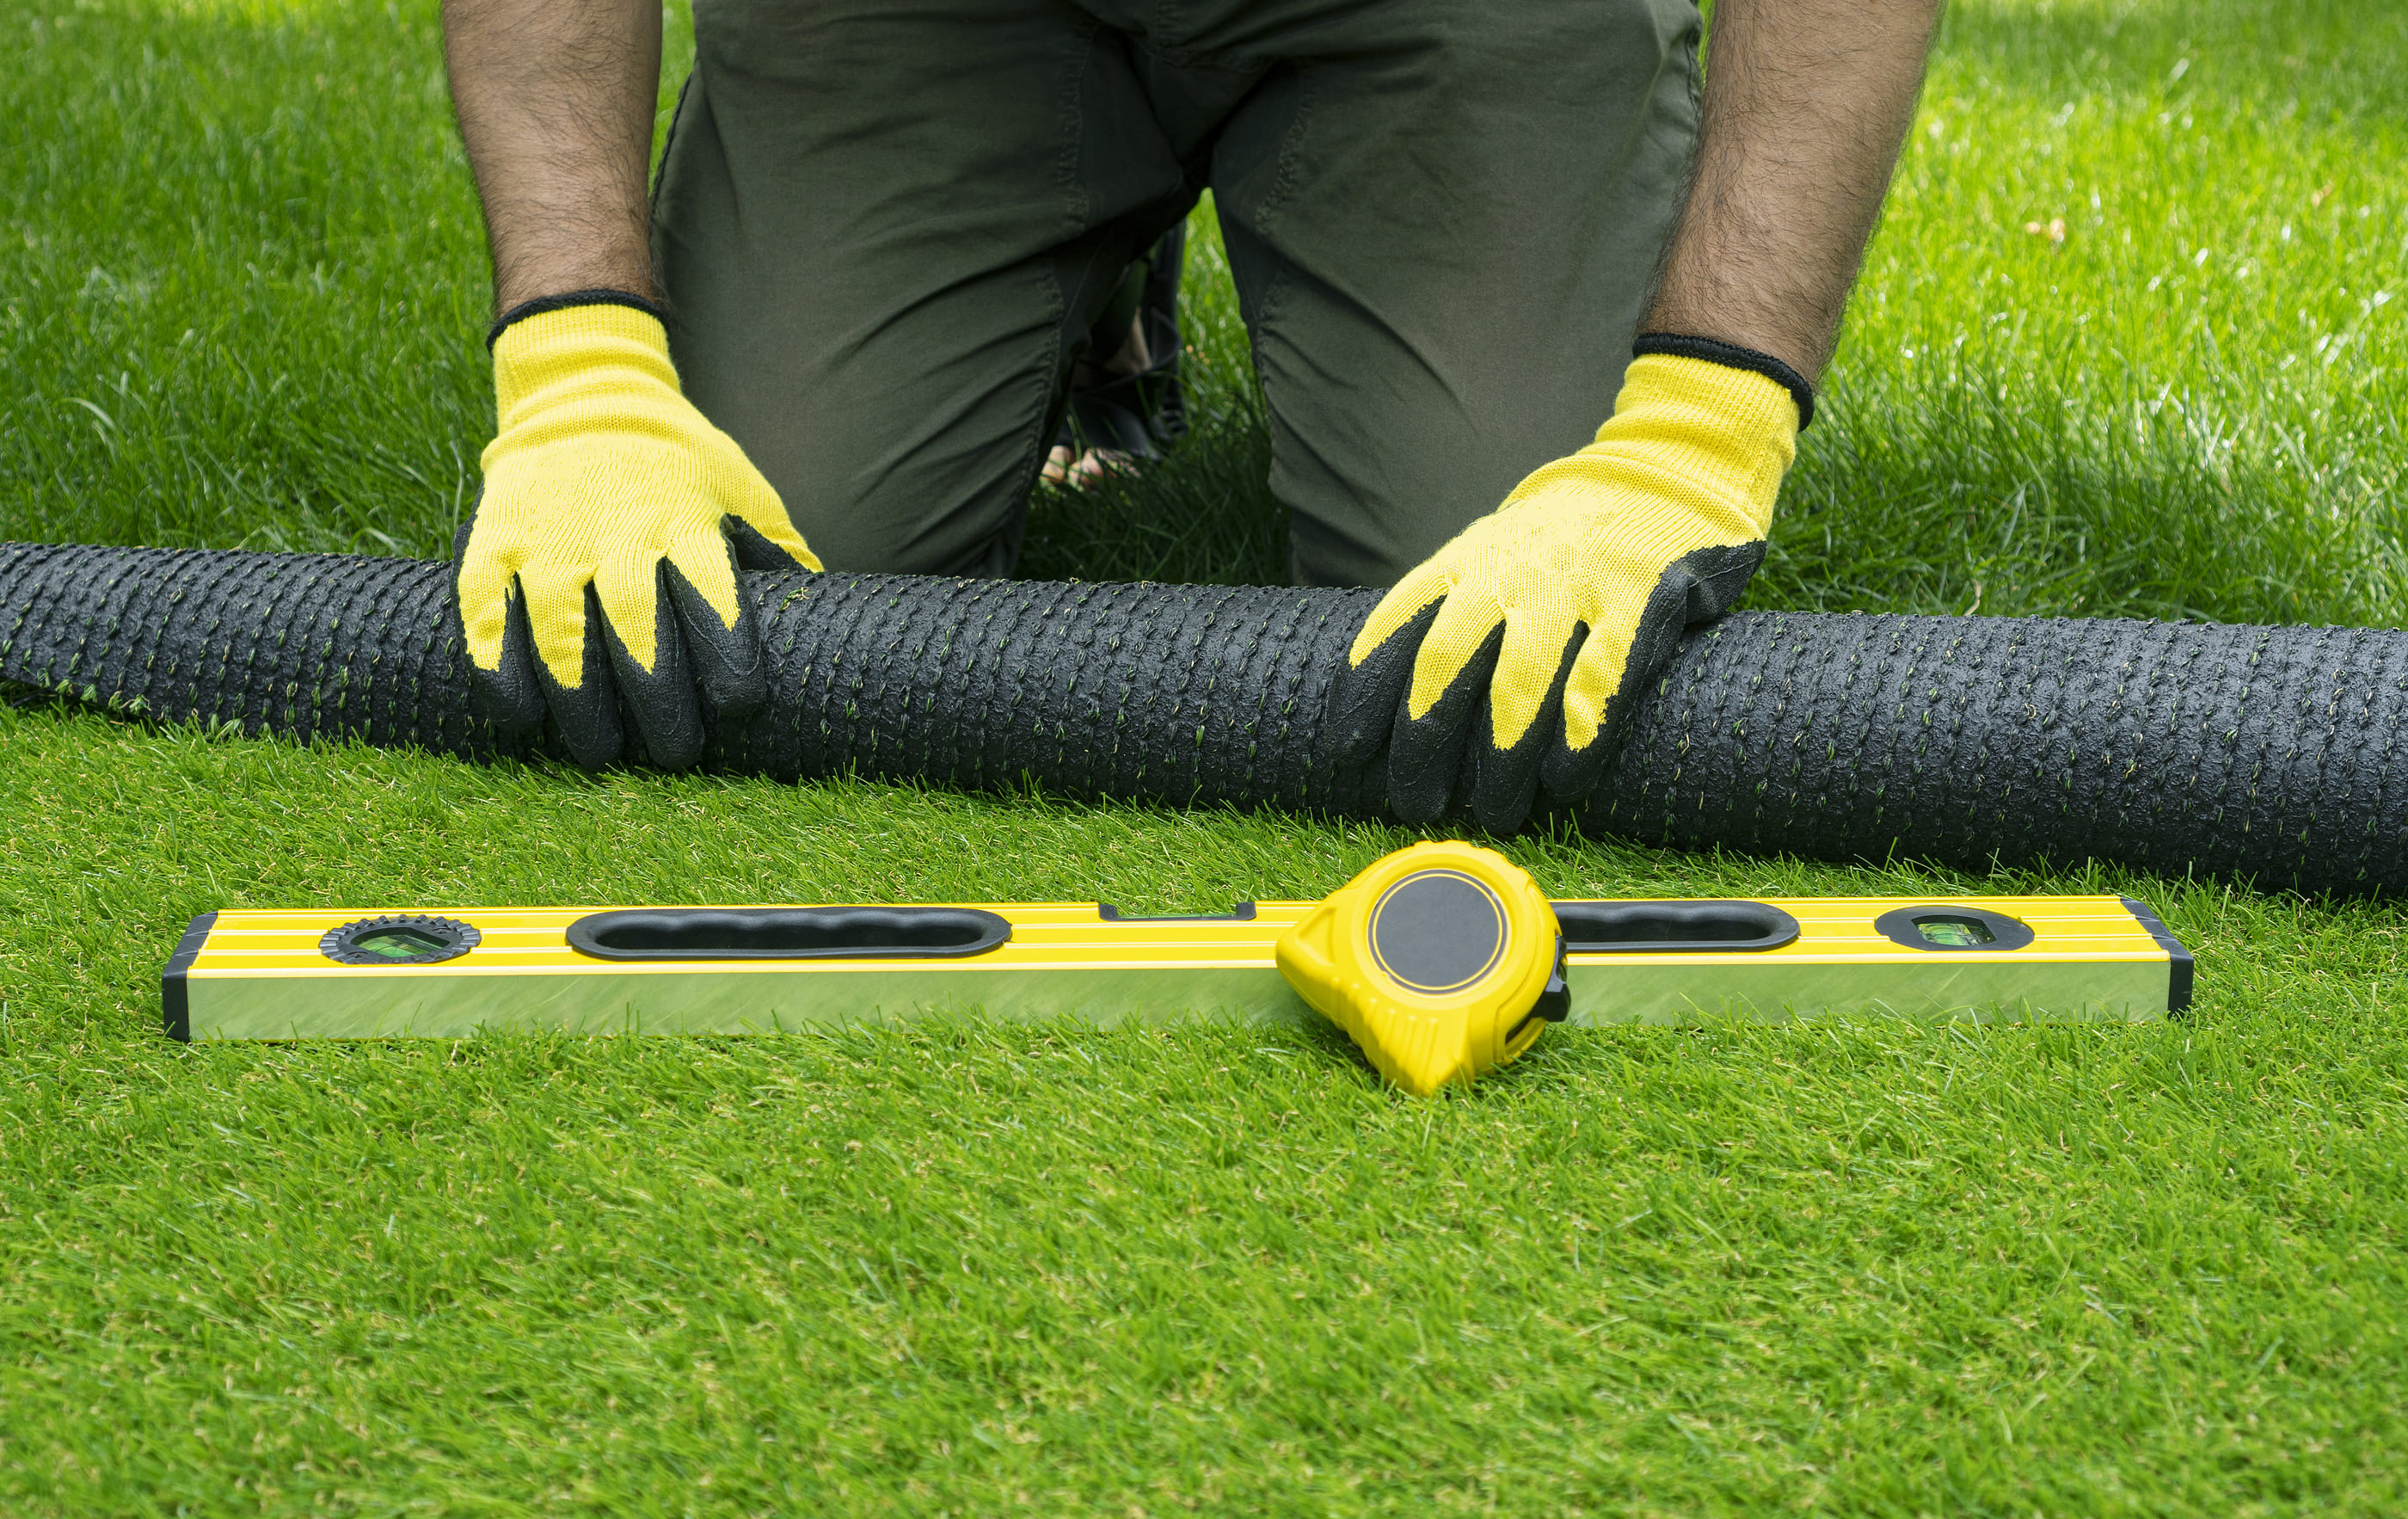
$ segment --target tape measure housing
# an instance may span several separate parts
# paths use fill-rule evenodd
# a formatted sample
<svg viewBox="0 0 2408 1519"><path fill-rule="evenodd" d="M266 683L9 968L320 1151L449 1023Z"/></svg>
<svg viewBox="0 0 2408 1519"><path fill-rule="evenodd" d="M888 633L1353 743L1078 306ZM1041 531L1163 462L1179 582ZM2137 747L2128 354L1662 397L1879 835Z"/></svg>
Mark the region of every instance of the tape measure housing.
<svg viewBox="0 0 2408 1519"><path fill-rule="evenodd" d="M1527 873L1496 852L1459 841L1415 844L1382 858L1305 914L1273 947L1277 969L1305 1002L1342 1028L1382 1073L1410 1092L1426 1096L1450 1082L1466 1082L1519 1056L1568 1007L1562 933L1552 906Z"/></svg>

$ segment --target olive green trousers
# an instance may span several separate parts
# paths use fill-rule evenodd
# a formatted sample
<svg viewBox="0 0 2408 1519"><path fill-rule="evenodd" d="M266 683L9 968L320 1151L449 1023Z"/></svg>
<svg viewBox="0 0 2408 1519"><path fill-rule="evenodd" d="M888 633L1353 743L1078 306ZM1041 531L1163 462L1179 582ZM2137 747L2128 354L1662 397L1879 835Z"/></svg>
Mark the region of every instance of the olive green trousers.
<svg viewBox="0 0 2408 1519"><path fill-rule="evenodd" d="M702 411L746 448L829 568L1001 576L1015 565L1027 497L1059 423L1069 370L1125 265L1212 191L1269 413L1273 492L1291 510L1293 575L1303 584L1388 584L1501 499L1525 473L1585 443L1608 414L1694 152L1699 17L1689 0L696 0L696 54L653 193L654 251L682 382Z"/></svg>

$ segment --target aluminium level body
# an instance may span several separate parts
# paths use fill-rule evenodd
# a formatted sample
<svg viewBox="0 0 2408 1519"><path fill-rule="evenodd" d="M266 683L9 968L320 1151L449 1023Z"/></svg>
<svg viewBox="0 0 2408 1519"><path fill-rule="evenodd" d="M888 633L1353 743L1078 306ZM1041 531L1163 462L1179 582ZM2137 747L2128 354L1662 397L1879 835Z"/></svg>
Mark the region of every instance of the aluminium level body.
<svg viewBox="0 0 2408 1519"><path fill-rule="evenodd" d="M458 1038L484 1032L759 1034L938 1013L1110 1023L1195 1015L1302 1020L1313 1017L1273 964L1276 940L1316 904L1262 901L1216 918L1131 919L1093 902L875 908L520 909L397 910L383 922L449 924L469 946L435 964L342 964L326 948L376 915L360 912L224 910L194 920L162 980L167 1032L186 1039ZM2140 1021L2180 1010L2189 1000L2192 958L2143 904L2103 896L1772 899L1714 902L1559 902L1574 1025L1774 1021L1840 1015L1997 1021ZM854 948L821 943L799 959L755 948L729 956L711 947L768 940L712 939L709 924L781 922L806 925L846 922ZM881 948L877 923L906 924L898 938L955 936L951 945Z"/></svg>

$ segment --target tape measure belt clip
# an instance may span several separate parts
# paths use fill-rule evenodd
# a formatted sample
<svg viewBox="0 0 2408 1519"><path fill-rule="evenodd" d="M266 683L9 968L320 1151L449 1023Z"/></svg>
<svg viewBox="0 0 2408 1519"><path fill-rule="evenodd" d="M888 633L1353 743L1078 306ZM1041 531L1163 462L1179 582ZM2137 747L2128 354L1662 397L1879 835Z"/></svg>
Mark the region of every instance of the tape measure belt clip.
<svg viewBox="0 0 2408 1519"><path fill-rule="evenodd" d="M982 954L1010 940L1011 922L997 913L975 908L942 906L615 910L578 918L566 931L568 944L582 954L613 961L864 959L954 958Z"/></svg>
<svg viewBox="0 0 2408 1519"><path fill-rule="evenodd" d="M1737 899L1698 899L1691 900L1555 900L1552 905L1571 953L1649 953L1754 952L1779 948L1798 939L1802 929L1797 917L1766 902Z"/></svg>
<svg viewBox="0 0 2408 1519"><path fill-rule="evenodd" d="M1572 1009L1566 960L1567 946L1563 936L1557 935L1555 941L1554 967L1548 980L1530 1010L1508 1030L1504 1041L1506 1048L1512 1048L1526 1031L1537 1032L1530 1027L1535 1023L1559 1024L1567 1021Z"/></svg>

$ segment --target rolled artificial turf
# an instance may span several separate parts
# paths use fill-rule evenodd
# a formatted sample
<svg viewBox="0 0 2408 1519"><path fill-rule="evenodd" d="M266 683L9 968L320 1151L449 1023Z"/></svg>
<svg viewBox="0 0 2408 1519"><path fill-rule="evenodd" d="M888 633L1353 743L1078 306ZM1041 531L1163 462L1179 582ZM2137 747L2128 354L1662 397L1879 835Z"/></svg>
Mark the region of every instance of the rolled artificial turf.
<svg viewBox="0 0 2408 1519"><path fill-rule="evenodd" d="M2408 889L2408 632L2371 629L1764 612L1737 614L1696 632L1634 712L1622 749L1574 819L1582 828L1657 843L1836 859L1913 857L1973 867L2100 860L2317 891L2375 896ZM848 773L973 790L1036 784L1055 794L1383 816L1383 755L1359 767L1332 764L1322 724L1331 681L1378 592L1036 582L798 572L745 576L768 651L770 699L757 713L714 726L703 767L795 781ZM552 751L499 734L473 709L446 563L381 558L12 544L0 547L0 679L145 716L301 738L348 738L483 760Z"/></svg>

